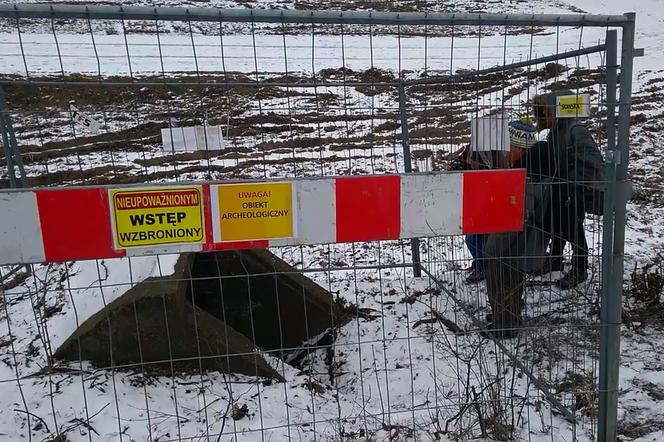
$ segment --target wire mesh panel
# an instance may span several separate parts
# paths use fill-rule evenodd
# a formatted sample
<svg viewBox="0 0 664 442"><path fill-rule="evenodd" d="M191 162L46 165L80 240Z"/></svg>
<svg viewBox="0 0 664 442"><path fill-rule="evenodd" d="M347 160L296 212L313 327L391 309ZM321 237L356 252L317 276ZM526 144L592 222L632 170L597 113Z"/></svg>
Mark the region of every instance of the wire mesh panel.
<svg viewBox="0 0 664 442"><path fill-rule="evenodd" d="M23 177L29 186L110 185L251 179L286 180L313 177L516 167L527 169L523 231L502 234L500 205L463 207L465 237L430 232L412 246L410 239L103 259L1 268L3 309L0 433L32 440L465 440L593 440L598 434L600 331L600 293L605 290L607 214L614 215L613 174L589 176L594 144L603 152L615 150L616 65L608 62L607 30L628 21L622 17L470 16L298 14L200 9L103 9L54 6L49 9L2 10L0 53L5 62L1 82L8 106L2 109L6 151L1 185L13 187L12 174ZM518 122L532 143L519 146L507 122ZM494 119L500 126L478 143L479 122ZM8 135L14 136L24 175L14 168ZM472 230L477 218L494 221L494 230ZM471 174L481 190L483 171ZM357 218L357 225L376 223L376 219Z"/></svg>

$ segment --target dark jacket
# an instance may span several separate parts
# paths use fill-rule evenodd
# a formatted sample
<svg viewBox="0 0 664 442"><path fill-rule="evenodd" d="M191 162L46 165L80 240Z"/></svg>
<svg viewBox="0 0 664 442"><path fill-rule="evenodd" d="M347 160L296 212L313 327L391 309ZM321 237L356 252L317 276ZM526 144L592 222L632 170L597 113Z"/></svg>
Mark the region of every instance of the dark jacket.
<svg viewBox="0 0 664 442"><path fill-rule="evenodd" d="M603 181L604 165L601 153L589 130L575 118L558 118L555 126L549 133L547 141L555 154L559 169L558 174L561 181L579 184L585 187L593 188ZM555 108L557 97L575 94L568 90L561 90L552 92L543 96L547 106L551 106Z"/></svg>
<svg viewBox="0 0 664 442"><path fill-rule="evenodd" d="M527 151L524 155L513 167L520 168L525 168L527 174L524 211L524 228L522 232L516 232L494 235L491 246L487 245L487 253L489 257L513 257L520 256L529 259L523 259L515 266L524 271L537 269L543 265L544 261L543 257L546 250L548 235L546 231L547 224L546 219L550 211L551 191L551 184L556 176L556 169L555 156L547 142L538 142Z"/></svg>
<svg viewBox="0 0 664 442"><path fill-rule="evenodd" d="M539 142L530 148L514 167L526 168L527 175L524 218L524 229L520 232L515 232L491 235L487 241L485 253L488 258L487 292L495 323L499 327L518 327L521 322L521 314L523 307L523 289L526 272L541 268L544 264L549 235L545 230L546 224L545 219L550 207L551 182L556 176L555 156L547 142Z"/></svg>
<svg viewBox="0 0 664 442"><path fill-rule="evenodd" d="M589 130L575 118L558 118L555 126L550 132L547 139L550 148L554 154L558 169L557 173L553 182L551 209L550 218L560 218L575 217L574 212L582 219L582 213L589 212L600 215L603 211L604 169L604 161L601 153ZM557 97L565 95L574 95L570 90L553 91L541 97L548 106L555 106ZM555 225L548 229L558 230ZM572 211L572 214L566 214L565 211Z"/></svg>

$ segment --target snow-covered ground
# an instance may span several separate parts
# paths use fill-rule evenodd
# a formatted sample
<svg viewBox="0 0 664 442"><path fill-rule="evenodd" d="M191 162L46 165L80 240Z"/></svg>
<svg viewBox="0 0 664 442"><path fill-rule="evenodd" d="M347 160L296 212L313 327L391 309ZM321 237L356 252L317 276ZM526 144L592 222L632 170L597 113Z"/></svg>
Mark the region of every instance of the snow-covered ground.
<svg viewBox="0 0 664 442"><path fill-rule="evenodd" d="M2 73L31 75L82 73L105 76L134 74L138 75L187 72L196 64L200 72L236 71L241 72L310 72L332 67L344 66L355 71L373 67L398 71L399 68L420 71L427 67L436 71L441 66L449 66L453 43L454 69L478 69L478 51L481 58L481 68L547 55L557 51L574 50L580 46L598 44L604 33L604 29L566 29L559 35L553 32L537 36L531 46L531 35L508 35L506 51L504 35L488 33L481 38L465 38L452 42L449 37L431 36L425 40L420 37L381 35L318 35L312 47L312 35L255 35L255 43L245 35L228 35L223 38L223 59L220 36L197 35L192 39L187 35L159 35L129 34L126 43L123 35L96 35L93 42L89 34L80 35L64 34L55 39L52 33L26 34L19 40L17 33L0 33L0 54L6 63ZM158 39L161 43L162 54L159 50Z"/></svg>
<svg viewBox="0 0 664 442"><path fill-rule="evenodd" d="M47 356L84 320L140 281L172 273L175 257L136 258L34 266L34 274L6 292L0 324L0 437L9 440L48 440L63 432L69 440L459 440L475 437L504 438L508 434L519 440L592 440L595 434L597 359L597 272L580 292L562 292L541 283L528 288L526 313L530 327L522 340L507 345L579 418L577 425L570 425L519 370L513 369L502 350L472 331L477 327L450 297L454 296L479 318L487 312L484 287L465 285L461 268L469 264L462 238L434 238L422 243L423 260L443 285L411 276L408 244L396 242L277 249L273 250L343 301L363 311L337 331L332 359L325 349L313 350L298 369L258 349L287 381L282 383L219 373L173 373L161 376L142 375L141 371L92 367L87 362L52 369ZM109 102L77 92L77 100L110 132L129 131L111 140L126 146L101 145L96 138L72 146L48 144L72 139L65 99L55 96L12 108L19 141L28 153L27 173L34 177L57 173L63 182L121 182L128 177L158 181L237 177L282 177L395 172L403 170L398 127L379 132L379 127L397 121L394 90L370 95L357 88L323 87L267 96L181 93L165 97L143 90L119 96ZM23 30L21 38L5 24L0 35L1 73L33 77L66 74L165 76L172 79L188 75L230 72L273 80L286 72L304 79L325 69L339 70L330 79L358 78L371 67L395 77L402 68L406 77L488 67L599 43L604 29L565 29L505 36L495 29L482 36L442 36L346 35L342 38L329 29L314 38L304 30L282 38L279 27L261 26L254 43L246 25L225 31L223 58L219 36L194 33L195 59L188 30L165 26L159 40L168 53L160 58L155 34L144 28L127 36L128 50L118 22L95 29L96 57L89 33L59 23L57 47L49 28L38 24ZM628 5L618 0L530 0L526 2L458 1L451 8L460 11L551 13L620 13L637 10L637 47L644 47L646 56L635 60L635 97L631 171L638 197L630 203L626 248L626 274L664 254L664 172L661 152L664 94L664 21L659 0L641 0ZM570 81L576 70L601 65L599 55L560 61L568 70L527 83L530 71L516 72L477 88L414 93L408 98L413 114L412 149L423 153L414 165L422 171L442 167L445 155L459 147L468 133L440 135L475 113L503 104L523 110L523 102L553 81ZM660 323L629 325L623 333L619 429L626 439L654 441L664 438L664 383ZM162 124L171 116L207 112L229 124L228 151L204 157L164 155L153 136L131 134L132 128L149 122ZM600 230L597 218L586 221L594 270L598 268ZM238 5L293 7L295 2L257 1ZM603 87L590 81L594 106L602 105ZM233 1L212 1L208 6L239 6ZM201 6L201 2L172 1L168 5ZM422 2L421 9L440 8L441 2ZM382 6L399 8L408 2L380 2ZM602 142L600 126L593 121L594 134ZM89 169L100 173L86 179L84 172ZM460 121L445 121L445 115L455 115Z"/></svg>

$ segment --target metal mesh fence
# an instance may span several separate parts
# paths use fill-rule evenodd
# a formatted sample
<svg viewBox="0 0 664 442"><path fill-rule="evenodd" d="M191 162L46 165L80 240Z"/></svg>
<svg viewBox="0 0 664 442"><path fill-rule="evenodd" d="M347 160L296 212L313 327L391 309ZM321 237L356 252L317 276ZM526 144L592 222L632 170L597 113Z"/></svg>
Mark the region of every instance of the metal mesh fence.
<svg viewBox="0 0 664 442"><path fill-rule="evenodd" d="M611 321L600 321L600 293L605 290L607 215L615 206L610 193L604 217L585 213L580 219L588 249L576 247L582 240L560 232L576 196L564 194L546 215L557 228L547 256L565 267L535 275L520 265L535 256L501 250L487 260L516 272L524 308L516 337L498 339L488 331L496 313L487 299L487 283L466 281L473 260L463 237L432 236L415 241L394 241L273 248L268 251L237 251L73 262L1 269L3 310L0 432L34 440L63 437L67 440L463 440L482 437L497 440L591 440L599 436L600 332ZM2 11L0 51L6 108L2 108L5 152L2 185L48 186L265 179L439 171L455 169L471 141L471 119L505 113L512 120L533 116L533 97L564 88L589 98L590 116L582 122L603 153L615 149L615 64L607 63L607 30L626 24L617 17L538 17L478 15L428 19L426 14L363 15L324 13L317 19L280 13L165 9L71 9L55 7L36 13ZM567 290L555 283L580 260L587 262L587 279ZM552 193L586 184L569 169L563 178L539 185ZM609 173L600 182L609 188L616 176ZM504 152L493 166L508 165ZM413 262L424 272L421 278L413 274ZM545 130L538 139L552 140ZM563 238L562 250L552 244Z"/></svg>

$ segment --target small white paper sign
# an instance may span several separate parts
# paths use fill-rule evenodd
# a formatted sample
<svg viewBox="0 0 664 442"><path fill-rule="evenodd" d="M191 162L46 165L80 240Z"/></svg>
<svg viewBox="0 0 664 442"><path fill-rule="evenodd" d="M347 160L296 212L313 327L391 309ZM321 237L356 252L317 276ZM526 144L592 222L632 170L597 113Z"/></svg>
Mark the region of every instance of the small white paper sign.
<svg viewBox="0 0 664 442"><path fill-rule="evenodd" d="M221 126L195 126L193 127L173 127L161 129L162 143L164 150L173 152L180 151L211 150L222 150L224 146Z"/></svg>
<svg viewBox="0 0 664 442"><path fill-rule="evenodd" d="M223 150L223 143L222 130L220 126L195 126L195 131L196 145L199 150Z"/></svg>
<svg viewBox="0 0 664 442"><path fill-rule="evenodd" d="M471 151L509 151L510 147L510 139L508 127L509 118L501 114L482 117L471 119Z"/></svg>
<svg viewBox="0 0 664 442"><path fill-rule="evenodd" d="M77 124L82 126L90 132L94 134L98 133L100 128L100 124L95 120L81 111L73 105L70 104L70 112L72 120Z"/></svg>

